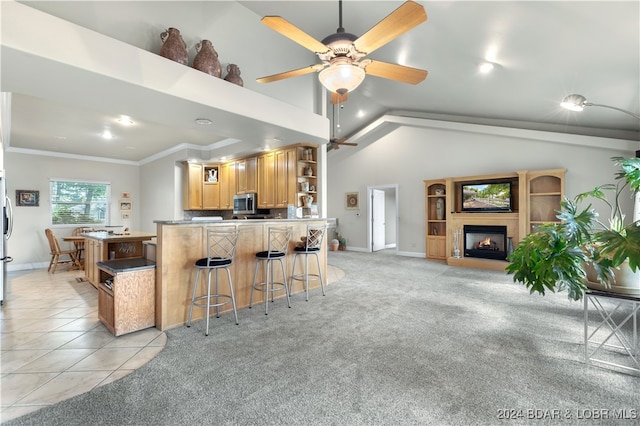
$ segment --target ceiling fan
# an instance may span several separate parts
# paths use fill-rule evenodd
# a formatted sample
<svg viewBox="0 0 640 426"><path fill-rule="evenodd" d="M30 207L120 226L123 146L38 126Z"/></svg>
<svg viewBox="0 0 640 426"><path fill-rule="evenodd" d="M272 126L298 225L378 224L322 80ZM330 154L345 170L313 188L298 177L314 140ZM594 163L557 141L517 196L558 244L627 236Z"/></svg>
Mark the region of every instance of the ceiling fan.
<svg viewBox="0 0 640 426"><path fill-rule="evenodd" d="M327 145L327 151L334 149L339 149L341 145L350 146L357 146L357 143L346 142L347 138L336 138L334 131L332 137ZM336 116L335 107L336 103L333 103L332 107L333 109L333 129L340 127L339 120L339 111L338 114L338 119L336 123ZM339 107L342 108L342 106Z"/></svg>
<svg viewBox="0 0 640 426"><path fill-rule="evenodd" d="M370 29L363 35L359 37L346 32L342 26L342 0L339 0L339 27L336 33L328 36L320 42L279 16L266 16L261 19L262 23L315 53L322 62L302 68L259 78L256 82L267 83L319 71L319 81L331 92L344 97L364 80L365 74L412 84L417 84L425 79L428 72L420 69L363 58L426 20L427 16L423 6L413 1L407 1Z"/></svg>

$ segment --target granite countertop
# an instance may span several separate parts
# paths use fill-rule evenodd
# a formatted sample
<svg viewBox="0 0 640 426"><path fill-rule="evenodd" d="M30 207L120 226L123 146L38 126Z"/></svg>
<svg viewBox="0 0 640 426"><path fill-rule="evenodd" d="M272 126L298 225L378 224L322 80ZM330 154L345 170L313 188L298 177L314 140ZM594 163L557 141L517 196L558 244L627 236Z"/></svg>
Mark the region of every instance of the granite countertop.
<svg viewBox="0 0 640 426"><path fill-rule="evenodd" d="M218 220L214 219L210 220L155 220L153 223L167 225L182 225L223 224L221 225L230 224L249 224L253 223L257 224L264 223L298 222L296 223L305 222L326 222L330 224L335 223L336 219L334 218L310 218L294 219L280 218L282 219L274 218L269 219L242 219Z"/></svg>
<svg viewBox="0 0 640 426"><path fill-rule="evenodd" d="M109 260L95 263L99 268L114 274L124 272L128 272L136 270L141 270L155 268L156 264L155 262L145 258L131 258L127 259L121 259Z"/></svg>
<svg viewBox="0 0 640 426"><path fill-rule="evenodd" d="M110 234L107 232L89 232L81 235L85 237L100 240L107 240L105 241L114 240L124 241L127 240L147 240L156 237L155 233L135 232L129 232L125 234L118 234L116 233Z"/></svg>

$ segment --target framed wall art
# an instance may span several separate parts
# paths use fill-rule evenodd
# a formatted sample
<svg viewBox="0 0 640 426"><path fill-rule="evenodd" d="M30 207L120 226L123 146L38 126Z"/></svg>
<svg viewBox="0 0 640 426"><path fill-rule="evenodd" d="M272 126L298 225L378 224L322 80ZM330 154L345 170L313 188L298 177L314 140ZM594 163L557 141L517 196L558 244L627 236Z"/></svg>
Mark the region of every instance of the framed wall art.
<svg viewBox="0 0 640 426"><path fill-rule="evenodd" d="M351 209L355 210L359 209L359 193L357 192L348 192L346 193L345 194L345 208L347 209Z"/></svg>
<svg viewBox="0 0 640 426"><path fill-rule="evenodd" d="M16 206L39 206L39 190L16 190Z"/></svg>

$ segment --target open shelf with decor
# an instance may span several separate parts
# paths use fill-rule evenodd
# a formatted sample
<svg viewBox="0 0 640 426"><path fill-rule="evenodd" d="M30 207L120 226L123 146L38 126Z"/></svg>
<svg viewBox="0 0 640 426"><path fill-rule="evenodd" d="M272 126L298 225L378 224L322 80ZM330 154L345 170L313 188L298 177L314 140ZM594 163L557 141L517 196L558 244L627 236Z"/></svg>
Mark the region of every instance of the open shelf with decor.
<svg viewBox="0 0 640 426"><path fill-rule="evenodd" d="M447 230L446 211L447 207L446 198L446 186L444 180L430 180L425 182L426 203L425 207L426 211L426 239L427 237L426 257L430 259L445 260L447 256L446 249L446 238Z"/></svg>
<svg viewBox="0 0 640 426"><path fill-rule="evenodd" d="M296 181L297 207L309 207L309 205L317 201L318 188L317 163L317 148L313 146L302 145L297 147L296 156L297 160Z"/></svg>

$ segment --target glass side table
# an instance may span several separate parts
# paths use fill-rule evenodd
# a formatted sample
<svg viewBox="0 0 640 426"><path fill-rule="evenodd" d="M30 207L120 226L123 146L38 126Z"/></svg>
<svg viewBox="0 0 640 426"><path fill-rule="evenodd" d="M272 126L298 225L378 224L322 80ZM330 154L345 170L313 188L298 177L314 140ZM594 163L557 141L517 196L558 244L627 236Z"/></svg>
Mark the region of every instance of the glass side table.
<svg viewBox="0 0 640 426"><path fill-rule="evenodd" d="M640 310L640 297L616 293L593 290L585 291L584 302L584 326L585 360L586 364L598 364L617 368L629 373L640 375L640 346L638 340L638 314ZM594 308L590 310L590 306Z"/></svg>

